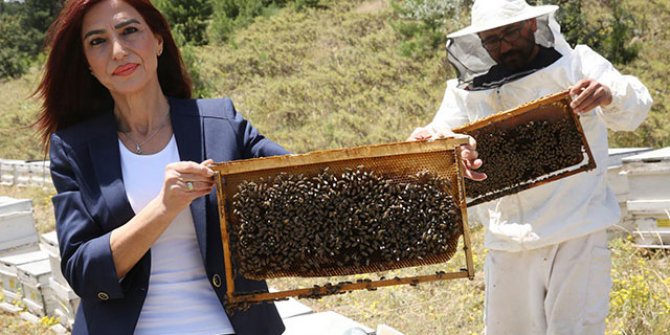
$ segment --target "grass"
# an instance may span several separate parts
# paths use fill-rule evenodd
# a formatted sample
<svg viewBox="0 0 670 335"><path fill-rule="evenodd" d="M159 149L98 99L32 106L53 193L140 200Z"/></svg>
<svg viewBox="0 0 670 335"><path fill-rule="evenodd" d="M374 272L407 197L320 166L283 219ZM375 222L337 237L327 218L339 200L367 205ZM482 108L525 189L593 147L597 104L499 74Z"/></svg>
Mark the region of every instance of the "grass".
<svg viewBox="0 0 670 335"><path fill-rule="evenodd" d="M197 48L199 64L212 96L231 96L239 111L267 136L295 152L403 140L414 127L428 123L440 104L446 79L454 75L445 62L443 49L421 59L402 57L397 47L401 41L391 27L392 11L384 1L342 1L324 1L325 7L301 12L285 9L266 17L260 17L251 25L238 33L230 43L222 46L206 46ZM477 273L474 281L458 280L380 289L375 292L362 291L315 300L302 300L317 311L334 310L369 326L386 323L408 334L474 334L482 329L483 286L481 266L484 255L481 230L475 230L473 240ZM628 239L616 239L610 245L614 252L612 277L614 281L607 327L607 335L670 334L670 267L667 254L636 249ZM655 102L649 117L637 132L610 133L612 146L648 146L657 147L670 145L670 98L667 75L670 71L670 3L663 0L624 0L637 20L643 48L638 59L620 70L639 77L649 88ZM0 159L43 159L43 153L33 130L28 127L35 119L39 105L38 101L28 98L38 83L40 70L36 68L20 79L0 81ZM0 188L0 194L33 199L38 232L53 230L53 214L49 200L53 190ZM0 334L48 334L44 327L28 325L17 317L0 314ZM277 280L272 283L278 287L293 287L308 284L305 280ZM415 274L415 268L398 272L406 276ZM446 27L450 32L459 27Z"/></svg>
<svg viewBox="0 0 670 335"><path fill-rule="evenodd" d="M348 294L324 297L318 300L304 299L299 300L316 311L335 311L369 327L374 327L378 324L387 324L401 331L407 335L478 334L483 327L482 317L484 296L483 263L486 253L483 247L483 228L477 227L472 231L473 258L475 269L475 277L473 281L462 279L425 283L415 286L398 286L381 288L376 291L356 291ZM648 335L667 334L670 330L670 260L668 252L636 248L629 238L616 238L609 242L613 253L613 263L612 276L614 283L610 298L610 312L607 319L607 335ZM53 211L48 201L54 190L34 188L0 187L0 194L33 199L38 230L42 233L55 229ZM32 325L15 316L0 313L0 335L51 334L48 328L42 325ZM441 270L454 271L464 266L463 253L459 251L448 264L398 270L383 274L386 278L415 276L421 274L430 274ZM318 279L281 278L270 281L270 285L282 290L301 287L310 287L314 284L323 285L328 279ZM355 276L355 280L368 276ZM336 282L343 280L339 278L330 280Z"/></svg>

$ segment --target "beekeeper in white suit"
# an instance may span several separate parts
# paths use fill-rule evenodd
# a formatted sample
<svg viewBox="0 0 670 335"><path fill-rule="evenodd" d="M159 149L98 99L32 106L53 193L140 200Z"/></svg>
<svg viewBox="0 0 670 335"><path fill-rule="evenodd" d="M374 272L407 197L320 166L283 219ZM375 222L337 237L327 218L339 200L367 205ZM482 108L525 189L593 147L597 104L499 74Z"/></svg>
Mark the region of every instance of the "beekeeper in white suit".
<svg viewBox="0 0 670 335"><path fill-rule="evenodd" d="M644 120L652 103L649 92L637 78L621 74L605 59L587 46L581 45L571 48L560 33L560 28L554 17L557 6L531 6L522 0L476 0L472 8L471 26L448 35L447 47L449 60L458 72L458 78L448 81L443 101L434 119L428 126L416 129L410 138L416 140L442 136L454 128L550 94L569 89L574 98L572 105L580 120L597 164L595 171L579 174L475 207L476 216L486 225L485 247L489 249L485 266L486 285L485 310L486 335L565 334L603 334L608 310L611 261L605 230L620 219L618 203L606 183L606 174L608 153L607 128L615 130L633 130ZM487 177L475 170L483 163L477 158L476 147L472 146L463 152L467 160L469 178L479 180Z"/></svg>

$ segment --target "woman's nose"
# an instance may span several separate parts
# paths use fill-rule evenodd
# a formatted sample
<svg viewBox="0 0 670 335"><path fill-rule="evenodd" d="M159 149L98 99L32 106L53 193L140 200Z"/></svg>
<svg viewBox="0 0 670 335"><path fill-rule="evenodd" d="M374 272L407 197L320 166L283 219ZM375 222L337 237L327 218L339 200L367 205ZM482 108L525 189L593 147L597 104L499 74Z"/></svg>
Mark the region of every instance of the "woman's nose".
<svg viewBox="0 0 670 335"><path fill-rule="evenodd" d="M127 52L126 48L120 40L119 38L113 38L113 50L112 48L113 54L113 58L114 60L118 60L122 59L127 56Z"/></svg>

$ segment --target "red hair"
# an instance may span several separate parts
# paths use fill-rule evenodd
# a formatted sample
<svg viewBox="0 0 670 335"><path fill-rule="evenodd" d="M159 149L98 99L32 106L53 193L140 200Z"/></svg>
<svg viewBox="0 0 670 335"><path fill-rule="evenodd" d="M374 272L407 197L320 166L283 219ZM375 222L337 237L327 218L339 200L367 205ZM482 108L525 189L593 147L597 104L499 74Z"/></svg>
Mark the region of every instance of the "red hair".
<svg viewBox="0 0 670 335"><path fill-rule="evenodd" d="M85 15L93 6L107 0L69 0L49 29L47 43L49 51L43 76L36 92L43 100L41 111L36 123L44 149L48 147L50 135L58 130L68 127L106 112L111 112L114 104L110 93L91 73L84 53L81 35L82 23ZM192 91L191 79L188 74L167 22L163 15L147 0L123 0L138 11L154 34L160 35L163 40L163 51L158 60L158 79L163 92L167 96L190 99Z"/></svg>

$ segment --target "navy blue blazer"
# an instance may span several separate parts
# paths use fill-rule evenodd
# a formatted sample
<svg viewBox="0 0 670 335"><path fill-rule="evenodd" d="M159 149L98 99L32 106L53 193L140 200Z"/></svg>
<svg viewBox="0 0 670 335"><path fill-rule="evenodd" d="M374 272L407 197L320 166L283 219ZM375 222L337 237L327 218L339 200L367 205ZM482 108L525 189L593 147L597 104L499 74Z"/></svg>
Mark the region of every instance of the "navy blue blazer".
<svg viewBox="0 0 670 335"><path fill-rule="evenodd" d="M148 289L151 263L150 251L129 271L122 281L118 281L109 243L111 231L127 222L135 215L127 199L122 176L116 124L113 114L109 113L56 132L50 138L51 175L58 194L52 200L55 211L57 231L62 259L61 266L64 276L81 299L72 334L120 335L133 333ZM169 102L173 129L181 160L200 162L208 158L218 162L257 157L286 154L286 150L259 134L257 130L237 113L230 99L204 100L183 100L170 98ZM226 283L216 195L214 190L210 195L196 199L190 206L201 254L210 283L222 304L225 300ZM274 304L260 304L228 316L237 334L243 335L280 334L285 330ZM234 284L241 291L256 291L267 290L266 282L246 280L239 275Z"/></svg>

